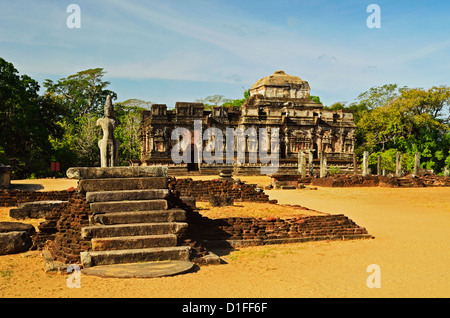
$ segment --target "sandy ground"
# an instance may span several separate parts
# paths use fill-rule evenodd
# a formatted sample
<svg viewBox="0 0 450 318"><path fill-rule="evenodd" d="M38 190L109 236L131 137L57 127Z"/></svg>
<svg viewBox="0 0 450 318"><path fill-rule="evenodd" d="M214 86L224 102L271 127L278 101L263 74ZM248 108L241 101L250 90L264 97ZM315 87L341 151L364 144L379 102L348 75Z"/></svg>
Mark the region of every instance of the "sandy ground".
<svg viewBox="0 0 450 318"><path fill-rule="evenodd" d="M450 188L412 188L408 189L372 188L321 188L317 190L276 190L266 191L272 199L278 199L279 203L298 204L323 212L344 214L369 231L376 238L371 240L309 242L305 243L243 248L223 256L227 264L201 267L195 272L172 277L149 279L110 279L81 275L80 288L68 288L66 275L47 275L43 270L43 261L37 252L0 256L0 297L186 297L190 298L203 297L254 297L258 298L273 297L297 298L306 297L450 297L450 233ZM372 264L379 265L381 288L368 288L367 281L372 272L367 272L367 267ZM51 181L47 181L46 190L51 189ZM68 182L61 186L67 189ZM265 178L262 183L267 184Z"/></svg>

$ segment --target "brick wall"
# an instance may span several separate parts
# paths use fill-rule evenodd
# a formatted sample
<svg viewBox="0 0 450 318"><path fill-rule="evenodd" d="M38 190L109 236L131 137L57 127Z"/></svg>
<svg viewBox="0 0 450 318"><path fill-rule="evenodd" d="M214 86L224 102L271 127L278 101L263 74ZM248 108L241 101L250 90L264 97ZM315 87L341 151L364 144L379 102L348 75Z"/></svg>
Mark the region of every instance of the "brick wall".
<svg viewBox="0 0 450 318"><path fill-rule="evenodd" d="M89 225L89 216L90 212L89 205L86 201L84 194L72 193L68 199L68 203L63 204L58 208L56 208L45 217L45 221L38 226L39 231L34 240L35 246L38 250L48 249L53 259L66 264L80 263L80 252L88 250L90 245L90 240L83 240L81 237L81 228Z"/></svg>
<svg viewBox="0 0 450 318"><path fill-rule="evenodd" d="M409 176L397 177L370 175L364 177L360 175L344 175L340 174L340 175L329 176L324 178L313 178L309 177L305 178L289 176L277 176L276 178L272 178L272 185L276 186L275 182L278 182L278 186L303 184L307 185L329 187L411 187L419 187L442 186L450 186L450 177L446 177L434 175L424 175L412 178Z"/></svg>
<svg viewBox="0 0 450 318"><path fill-rule="evenodd" d="M8 207L17 206L21 203L36 201L58 200L65 201L69 198L74 191L66 191L68 190L60 191L47 191L43 192L37 191L10 190L0 190L0 206L4 207Z"/></svg>
<svg viewBox="0 0 450 318"><path fill-rule="evenodd" d="M232 182L223 180L192 180L191 178L179 179L172 178L169 182L169 189L174 190L175 194L182 196L193 197L198 201L209 201L210 196L224 196L233 197L235 202L236 201L269 202L269 196L264 193L262 189L258 191L256 185L233 181Z"/></svg>
<svg viewBox="0 0 450 318"><path fill-rule="evenodd" d="M347 217L341 214L337 215L312 216L289 218L290 219L270 218L233 218L211 219L203 216L193 209L187 213L188 230L185 234L185 238L190 242L195 242L211 244L215 241L241 241L240 244L247 245L273 243L277 242L282 243L296 240L300 241L330 239L357 238L366 238L370 236L365 228L359 226ZM246 240L250 244L245 244Z"/></svg>

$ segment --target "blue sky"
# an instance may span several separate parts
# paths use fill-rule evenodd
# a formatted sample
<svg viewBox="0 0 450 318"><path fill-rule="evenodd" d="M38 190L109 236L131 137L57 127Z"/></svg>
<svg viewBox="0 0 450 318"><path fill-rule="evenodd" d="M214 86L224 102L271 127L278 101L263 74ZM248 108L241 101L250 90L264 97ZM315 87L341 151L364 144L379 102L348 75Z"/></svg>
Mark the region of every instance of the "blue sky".
<svg viewBox="0 0 450 318"><path fill-rule="evenodd" d="M110 88L118 94L119 102L133 97L173 107L176 101L190 101L219 93L228 98L241 98L244 91L259 79L279 69L309 82L312 95L318 95L326 106L338 101L352 102L362 92L372 87L390 83L397 83L402 86L428 88L434 85L450 85L450 1L379 1L375 0L319 1L236 1L232 0L122 1L116 0L76 1L41 1L0 0L0 56L13 64L21 72L41 82L47 78L55 80L88 68L102 67L107 72L105 79L111 82ZM71 3L78 4L81 10L81 28L69 29L65 23L69 15L65 10ZM372 2L381 8L381 29L369 29L365 21L371 13L365 10Z"/></svg>

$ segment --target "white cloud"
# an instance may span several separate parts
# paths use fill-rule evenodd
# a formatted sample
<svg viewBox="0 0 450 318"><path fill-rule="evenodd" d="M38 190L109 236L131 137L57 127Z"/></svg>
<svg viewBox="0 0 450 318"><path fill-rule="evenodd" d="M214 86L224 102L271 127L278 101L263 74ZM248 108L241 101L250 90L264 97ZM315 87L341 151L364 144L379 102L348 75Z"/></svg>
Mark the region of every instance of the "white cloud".
<svg viewBox="0 0 450 318"><path fill-rule="evenodd" d="M279 25L254 13L236 8L226 2L205 1L173 2L162 1L150 2L109 0L90 2L79 0L82 16L81 29L72 31L66 27L65 20L68 15L65 10L68 4L45 1L33 2L13 2L3 11L5 4L0 4L0 57L10 57L19 71L30 75L47 74L64 77L86 68L103 67L107 73L108 78L123 78L140 80L157 78L178 80L235 84L240 86L249 86L262 77L280 69L309 81L313 91L327 92L329 96L340 96L354 90L359 92L375 85L396 82L407 85L410 80L423 81L425 86L434 79L445 81L437 84L448 84L448 71L450 66L447 57L450 43L448 39L431 40L419 43L414 42L415 36L396 39L394 28L388 31L388 23L377 33L368 33L363 18L360 29L352 29L354 23L341 31L347 33L338 38L333 36L340 27L326 20L315 12L317 20L305 20L308 12L303 12L302 20L291 11L282 19ZM320 23L320 36L304 31L313 29L316 23ZM423 67L422 60L427 60L427 68ZM361 12L362 18L366 15L364 7ZM297 28L300 20L304 28Z"/></svg>

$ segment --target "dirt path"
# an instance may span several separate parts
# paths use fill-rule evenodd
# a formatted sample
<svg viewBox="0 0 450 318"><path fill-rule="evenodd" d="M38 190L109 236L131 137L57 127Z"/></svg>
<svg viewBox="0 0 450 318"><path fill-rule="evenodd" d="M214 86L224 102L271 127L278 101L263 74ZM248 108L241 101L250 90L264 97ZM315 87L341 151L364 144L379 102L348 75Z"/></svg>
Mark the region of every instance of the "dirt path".
<svg viewBox="0 0 450 318"><path fill-rule="evenodd" d="M317 242L244 248L223 257L228 264L215 266L203 266L197 272L171 277L151 279L106 279L81 275L81 288L68 289L65 276L44 274L42 259L34 252L16 255L0 256L0 297L208 297L425 297L450 297L450 291L450 242L449 228L450 224L450 188L389 189L385 188L320 188L316 191L302 190L276 190L266 191L272 199L277 199L281 203L298 204L323 212L344 214L369 231L376 238L371 240ZM368 288L366 282L370 273L365 271L370 264L380 265L381 288Z"/></svg>

